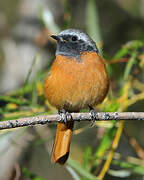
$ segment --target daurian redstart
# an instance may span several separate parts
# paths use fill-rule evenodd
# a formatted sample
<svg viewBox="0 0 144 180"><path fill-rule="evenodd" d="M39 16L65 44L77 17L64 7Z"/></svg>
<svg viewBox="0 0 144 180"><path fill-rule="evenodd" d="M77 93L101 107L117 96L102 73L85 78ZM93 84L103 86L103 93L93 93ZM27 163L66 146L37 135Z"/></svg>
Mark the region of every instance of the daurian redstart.
<svg viewBox="0 0 144 180"><path fill-rule="evenodd" d="M72 29L68 29L63 31L57 35L50 36L57 41L56 58L53 63L51 70L50 75L45 79L44 88L45 95L50 104L56 107L59 112L63 112L65 114L65 118L70 112L78 112L82 109L92 108L103 101L108 91L109 85L109 79L106 70L104 62L99 55L98 50L94 41L85 33L80 30ZM54 144L51 158L52 162L57 163L64 164L66 161L69 155L70 144L71 140L74 123L73 121L65 121L63 122L59 122L57 126L56 136Z"/></svg>

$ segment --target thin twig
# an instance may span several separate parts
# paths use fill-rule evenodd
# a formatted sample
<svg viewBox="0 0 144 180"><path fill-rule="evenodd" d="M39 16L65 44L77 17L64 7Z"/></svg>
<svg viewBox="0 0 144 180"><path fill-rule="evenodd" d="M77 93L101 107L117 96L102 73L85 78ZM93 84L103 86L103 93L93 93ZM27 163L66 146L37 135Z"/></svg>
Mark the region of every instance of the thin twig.
<svg viewBox="0 0 144 180"><path fill-rule="evenodd" d="M1 121L0 124L0 130L5 129L15 128L18 127L29 126L39 124L44 124L54 122L60 122L61 118L61 116L57 114L58 115L42 115L31 117L20 118L15 120ZM99 112L97 113L96 114L96 120L104 121L113 120L144 120L144 112ZM91 115L90 113L71 113L73 121L90 121L92 120ZM69 122L72 119L68 119Z"/></svg>

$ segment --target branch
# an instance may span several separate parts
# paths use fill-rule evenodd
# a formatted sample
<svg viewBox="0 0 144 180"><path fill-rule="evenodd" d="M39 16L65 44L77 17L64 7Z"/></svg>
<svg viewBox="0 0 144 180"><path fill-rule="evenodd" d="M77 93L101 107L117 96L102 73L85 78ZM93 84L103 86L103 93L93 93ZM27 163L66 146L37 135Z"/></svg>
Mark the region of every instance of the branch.
<svg viewBox="0 0 144 180"><path fill-rule="evenodd" d="M54 122L59 122L61 121L61 117L58 113L57 115L41 115L32 117L20 118L15 120L1 121L0 124L0 130L5 129L15 128L17 127L30 126L38 124L44 124ZM121 113L115 112L100 112L96 113L96 120L102 121L115 120L144 120L144 112L119 112ZM89 113L71 113L74 122L75 121L92 121L91 114ZM72 119L68 119L69 122Z"/></svg>

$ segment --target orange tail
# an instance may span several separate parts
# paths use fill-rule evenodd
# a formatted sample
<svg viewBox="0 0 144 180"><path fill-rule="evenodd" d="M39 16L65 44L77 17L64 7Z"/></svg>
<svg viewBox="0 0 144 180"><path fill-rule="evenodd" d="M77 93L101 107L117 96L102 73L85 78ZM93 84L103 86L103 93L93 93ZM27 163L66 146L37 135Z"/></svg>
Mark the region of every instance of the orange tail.
<svg viewBox="0 0 144 180"><path fill-rule="evenodd" d="M62 165L63 164L65 163L68 158L70 149L71 138L72 136L72 132L74 124L73 120L66 123L67 124L62 123L58 123L57 128L55 140L53 148L51 160L53 163L57 163L57 162Z"/></svg>

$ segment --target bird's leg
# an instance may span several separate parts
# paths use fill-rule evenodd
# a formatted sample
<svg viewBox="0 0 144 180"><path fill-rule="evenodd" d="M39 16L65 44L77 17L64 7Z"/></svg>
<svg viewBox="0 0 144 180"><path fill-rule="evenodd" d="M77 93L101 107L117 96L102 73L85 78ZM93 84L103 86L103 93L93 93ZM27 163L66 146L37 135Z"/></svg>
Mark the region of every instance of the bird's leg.
<svg viewBox="0 0 144 180"><path fill-rule="evenodd" d="M95 121L96 119L97 121L97 112L90 106L89 105L90 110L91 118L92 119L91 126L93 126Z"/></svg>
<svg viewBox="0 0 144 180"><path fill-rule="evenodd" d="M70 118L71 121L73 119L71 114L64 109L60 110L59 109L59 114L61 117L61 118L60 122L67 123L67 122Z"/></svg>

